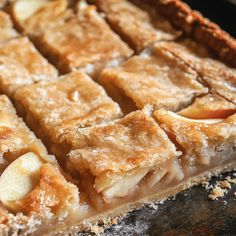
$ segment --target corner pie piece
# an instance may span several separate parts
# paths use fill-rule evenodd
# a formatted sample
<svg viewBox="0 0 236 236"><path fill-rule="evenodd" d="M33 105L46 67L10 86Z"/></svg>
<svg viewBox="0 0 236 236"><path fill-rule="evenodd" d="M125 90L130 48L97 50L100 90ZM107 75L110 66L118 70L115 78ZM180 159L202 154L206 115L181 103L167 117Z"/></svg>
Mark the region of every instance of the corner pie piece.
<svg viewBox="0 0 236 236"><path fill-rule="evenodd" d="M170 23L156 12L155 9L151 8L146 9L147 11L143 10L130 2L126 0L110 0L106 1L102 0L92 0L89 2L95 3L100 11L104 13L106 18L111 25L114 30L119 33L126 42L134 48L136 52L139 52L145 48L149 45L157 41L162 40L173 40L177 38L181 33L173 28Z"/></svg>
<svg viewBox="0 0 236 236"><path fill-rule="evenodd" d="M62 148L61 142L62 142L64 133L71 129L75 130L79 128L107 122L118 118L122 116L122 113L118 105L107 96L103 88L82 72L78 71L79 72L73 72L67 75L60 77L58 81L45 84L39 84L28 86L17 91L14 98L18 106L19 110L25 118L29 125L37 134L40 137L49 144L49 146L54 144Z"/></svg>
<svg viewBox="0 0 236 236"><path fill-rule="evenodd" d="M215 59L211 52L203 45L195 42L189 39L186 39L177 43L171 42L161 42L161 44L164 48L178 57L198 72L203 81L211 88L216 91L216 92L230 101L236 103L236 70Z"/></svg>
<svg viewBox="0 0 236 236"><path fill-rule="evenodd" d="M177 158L180 153L176 151L175 147L169 140L167 136L163 131L151 117L142 111L136 111L119 120L112 122L108 124L79 129L73 132L68 132L66 135L67 142L71 144L72 149L67 160L67 171L75 176L80 176L80 182L87 192L91 200L98 212L118 207L133 201L137 201L161 188L165 185L171 185L183 179L183 174Z"/></svg>
<svg viewBox="0 0 236 236"><path fill-rule="evenodd" d="M132 51L109 27L101 16L96 11L95 6L84 5L79 8L77 14L73 13L71 10L67 9L67 1L58 0L52 2L48 1L37 11L26 19L21 22L24 31L32 37L38 46L57 66L61 72L69 72L81 68L85 69L89 74L94 75L104 67L107 66L116 65L131 55ZM17 19L17 9L15 13ZM51 17L55 15L55 19Z"/></svg>
<svg viewBox="0 0 236 236"><path fill-rule="evenodd" d="M157 120L160 125L169 136L179 147L179 149L183 151L183 154L180 158L182 167L186 176L194 176L206 171L207 174L212 175L212 169L218 169L220 172L226 165L233 167L235 166L236 158L236 113L224 119L214 118L216 119L190 119L172 112L163 110L159 110L155 112L155 114Z"/></svg>
<svg viewBox="0 0 236 236"><path fill-rule="evenodd" d="M41 56L34 46L27 37L21 37L13 39L0 43L0 91L5 94L11 97L17 89L25 85L31 84L39 82L43 82L56 80L58 75L57 70L53 66L49 64L47 60Z"/></svg>
<svg viewBox="0 0 236 236"><path fill-rule="evenodd" d="M28 224L34 214L38 215L38 222L32 232L37 229L41 220L49 220L58 218L62 218L66 219L73 209L77 209L79 205L79 199L78 190L76 186L66 181L61 172L54 157L47 154L47 152L41 141L37 139L20 118L18 118L10 101L6 96L0 95L0 156L1 160L0 173L0 186L1 216L4 211L4 222L0 222L0 233L6 235L14 233L18 233L19 227L24 233L24 227L28 227L23 221L18 223L18 228L14 224L23 217L22 213L24 213L24 218L28 220ZM62 196L62 191L63 189L64 195ZM6 227L2 227L4 223ZM32 194L35 197L31 198Z"/></svg>
<svg viewBox="0 0 236 236"><path fill-rule="evenodd" d="M181 109L190 103L196 95L197 96L207 93L208 89L198 82L198 77L197 73L170 53L156 43L150 51L144 51L141 55L132 57L124 63L120 67L104 69L99 78L99 82L105 87L109 95L113 97L114 100L118 101L123 109L124 113L127 113L135 109L135 107L142 108L148 104L154 105L154 109L166 108L165 109L176 111Z"/></svg>

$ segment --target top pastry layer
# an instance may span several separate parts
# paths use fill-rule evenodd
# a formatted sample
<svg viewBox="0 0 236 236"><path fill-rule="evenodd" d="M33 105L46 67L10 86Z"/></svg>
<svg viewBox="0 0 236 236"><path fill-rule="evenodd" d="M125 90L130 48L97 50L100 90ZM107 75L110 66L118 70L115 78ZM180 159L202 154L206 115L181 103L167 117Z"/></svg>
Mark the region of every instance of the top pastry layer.
<svg viewBox="0 0 236 236"><path fill-rule="evenodd" d="M153 105L155 109L163 108L174 111L179 110L187 105L192 101L194 97L202 94L207 93L208 89L198 82L198 76L196 72L163 47L160 43L156 43L150 51L144 52L139 56L134 56L124 63L119 67L104 70L101 74L99 80L105 87L110 95L119 101L119 98L117 99L117 94L120 90L121 96L125 96L131 99L138 108L142 108L148 104ZM126 100L120 105L127 105Z"/></svg>
<svg viewBox="0 0 236 236"><path fill-rule="evenodd" d="M24 21L20 21L20 24L24 31L30 35L38 45L43 52L53 61L62 72L68 72L80 68L85 68L86 72L93 74L107 64L109 65L118 64L118 63L132 54L132 50L112 31L100 15L96 11L95 6L80 4L78 8L78 12L75 14L72 10L67 8L67 1L63 0L59 0L45 3L41 8Z"/></svg>
<svg viewBox="0 0 236 236"><path fill-rule="evenodd" d="M139 52L155 41L164 40L172 40L177 38L180 34L180 32L174 29L168 21L161 16L152 8L147 5L145 10L136 6L130 2L126 0L110 0L106 1L102 0L92 0L91 2L95 3L98 7L105 15L105 16L115 31L117 31L137 52Z"/></svg>

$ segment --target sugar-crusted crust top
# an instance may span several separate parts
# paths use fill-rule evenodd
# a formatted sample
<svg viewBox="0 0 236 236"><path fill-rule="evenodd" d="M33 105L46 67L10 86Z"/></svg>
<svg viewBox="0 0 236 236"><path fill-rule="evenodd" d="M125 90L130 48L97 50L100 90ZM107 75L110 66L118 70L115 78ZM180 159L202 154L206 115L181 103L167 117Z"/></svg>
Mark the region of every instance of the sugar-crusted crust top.
<svg viewBox="0 0 236 236"><path fill-rule="evenodd" d="M46 150L42 144L28 128L22 120L21 118L17 117L15 110L9 99L5 95L1 95L0 98L0 157L1 163L0 168L5 168L8 164L14 160L14 158L19 156L27 151L34 151L43 156L46 156ZM9 156L8 151L12 154Z"/></svg>
<svg viewBox="0 0 236 236"><path fill-rule="evenodd" d="M77 130L76 132L67 134L69 139L72 143L72 145L75 150L70 153L70 157L75 166L82 171L90 170L95 176L108 171L118 173L126 172L135 168L143 168L161 164L169 159L179 155L174 146L170 141L167 136L160 128L156 122L142 111L137 111L132 113L131 113L125 117L110 124Z"/></svg>

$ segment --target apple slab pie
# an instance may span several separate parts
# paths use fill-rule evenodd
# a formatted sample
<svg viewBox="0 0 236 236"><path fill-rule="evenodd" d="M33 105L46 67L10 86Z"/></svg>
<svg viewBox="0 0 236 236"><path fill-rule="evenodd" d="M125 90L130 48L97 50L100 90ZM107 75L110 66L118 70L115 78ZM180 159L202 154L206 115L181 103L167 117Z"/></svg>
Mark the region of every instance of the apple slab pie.
<svg viewBox="0 0 236 236"><path fill-rule="evenodd" d="M90 0L86 1L46 0L19 0L15 1L3 1L0 12L0 195L0 235L74 235L102 223L110 223L114 217L118 217L151 201L161 201L222 172L236 170L236 71L233 65L236 58L236 41L217 26L178 0L141 1L137 0Z"/></svg>

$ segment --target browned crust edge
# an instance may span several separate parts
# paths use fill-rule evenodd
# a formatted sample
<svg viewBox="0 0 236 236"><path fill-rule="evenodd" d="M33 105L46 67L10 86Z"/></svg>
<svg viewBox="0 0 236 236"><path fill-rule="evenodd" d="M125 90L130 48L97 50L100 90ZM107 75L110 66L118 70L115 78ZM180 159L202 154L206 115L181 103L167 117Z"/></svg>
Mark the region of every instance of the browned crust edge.
<svg viewBox="0 0 236 236"><path fill-rule="evenodd" d="M138 209L142 208L146 204L151 202L160 203L170 197L193 186L198 185L204 182L209 179L213 176L216 176L221 173L236 170L236 159L230 163L228 163L220 167L216 167L210 170L204 172L187 180L187 181L181 183L165 191L148 196L143 198L138 201L126 204L113 210L106 212L90 218L76 225L69 227L62 228L53 232L48 233L44 235L50 236L59 235L76 235L76 233L83 231L89 231L93 225L97 225L98 223L102 223L108 219L112 219L118 216L121 218L125 216L129 212Z"/></svg>
<svg viewBox="0 0 236 236"><path fill-rule="evenodd" d="M170 20L171 23L177 28L181 29L187 35L191 37L197 41L207 45L210 49L214 51L219 58L224 62L236 68L236 40L223 30L216 24L212 22L208 19L204 17L197 11L192 10L188 5L180 0L154 0L155 3L159 12Z"/></svg>

